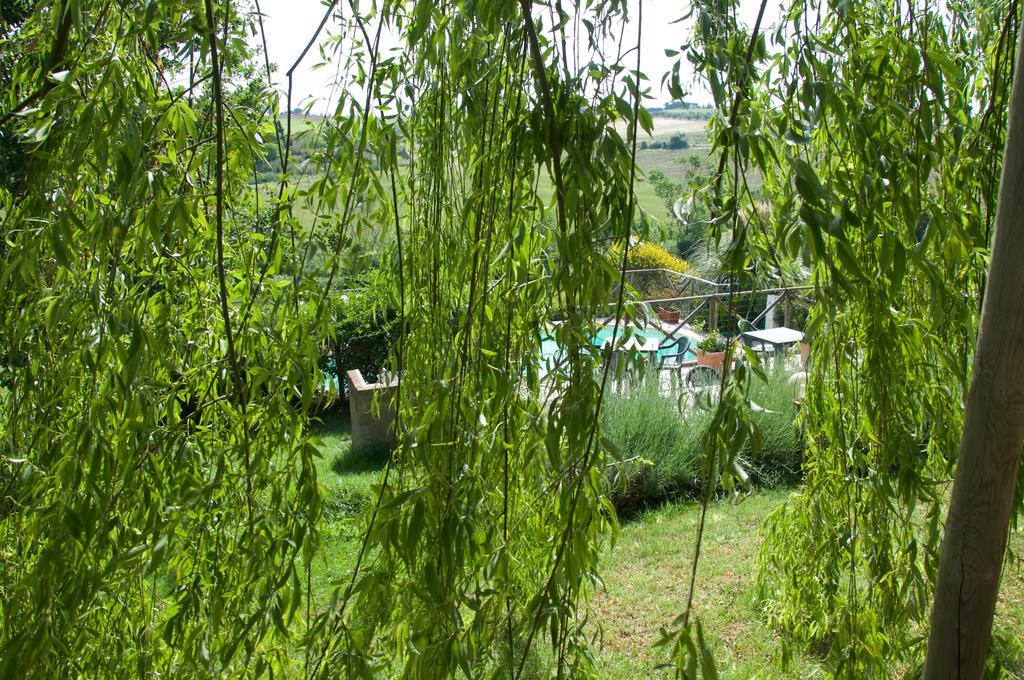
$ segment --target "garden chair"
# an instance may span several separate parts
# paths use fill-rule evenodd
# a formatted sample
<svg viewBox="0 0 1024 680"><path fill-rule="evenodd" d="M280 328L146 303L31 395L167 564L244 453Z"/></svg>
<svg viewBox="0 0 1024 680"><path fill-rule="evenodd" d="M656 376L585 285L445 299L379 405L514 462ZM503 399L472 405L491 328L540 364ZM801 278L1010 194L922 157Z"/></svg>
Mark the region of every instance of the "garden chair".
<svg viewBox="0 0 1024 680"><path fill-rule="evenodd" d="M658 361L658 367L667 369L678 368L686 361L686 356L690 348L692 341L689 336L683 336L676 339L671 339L667 342L663 343L659 346L659 351L672 348L674 347L676 351L669 354L659 354Z"/></svg>
<svg viewBox="0 0 1024 680"><path fill-rule="evenodd" d="M674 348L674 352L666 354L659 354L657 364L659 371L659 376L662 370L667 370L672 371L671 376L671 381L673 390L684 366L690 364L690 361L686 358L692 343L691 337L685 335L677 339L671 339L660 346L659 351L667 349Z"/></svg>

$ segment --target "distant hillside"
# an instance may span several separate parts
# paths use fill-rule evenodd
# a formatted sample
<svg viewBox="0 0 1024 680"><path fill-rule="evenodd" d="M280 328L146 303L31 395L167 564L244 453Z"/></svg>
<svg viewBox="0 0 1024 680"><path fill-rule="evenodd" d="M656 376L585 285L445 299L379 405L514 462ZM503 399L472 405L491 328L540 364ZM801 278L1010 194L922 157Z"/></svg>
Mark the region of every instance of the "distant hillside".
<svg viewBox="0 0 1024 680"><path fill-rule="evenodd" d="M669 109L665 108L649 109L651 116L657 118L665 118L687 120L701 120L705 121L711 118L715 110L713 107L695 107L682 109L677 108Z"/></svg>

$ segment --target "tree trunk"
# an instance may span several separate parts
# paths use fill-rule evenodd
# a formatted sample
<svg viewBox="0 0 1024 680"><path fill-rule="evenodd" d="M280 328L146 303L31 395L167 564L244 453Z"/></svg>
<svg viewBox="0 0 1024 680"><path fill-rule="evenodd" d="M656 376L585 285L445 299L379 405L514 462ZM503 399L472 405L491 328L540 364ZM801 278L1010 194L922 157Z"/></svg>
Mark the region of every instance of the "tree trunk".
<svg viewBox="0 0 1024 680"><path fill-rule="evenodd" d="M991 259L955 481L943 539L924 677L929 680L941 678L982 678L986 660L1024 436L1024 53L1024 32L1021 32L1008 115L1008 128Z"/></svg>

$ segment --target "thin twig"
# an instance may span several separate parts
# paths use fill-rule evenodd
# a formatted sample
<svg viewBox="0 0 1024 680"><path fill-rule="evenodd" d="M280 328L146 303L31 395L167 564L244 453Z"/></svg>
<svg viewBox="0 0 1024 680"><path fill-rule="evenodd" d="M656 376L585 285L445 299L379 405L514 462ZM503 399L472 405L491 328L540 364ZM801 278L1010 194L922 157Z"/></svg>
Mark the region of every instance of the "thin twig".
<svg viewBox="0 0 1024 680"><path fill-rule="evenodd" d="M561 161L561 145L556 126L555 111L542 54L532 18L532 0L519 0L523 16L524 26L534 63L539 92L545 111L548 141L552 154L552 169L556 192L556 200L559 229L563 235L567 233L567 221L565 209L565 191Z"/></svg>
<svg viewBox="0 0 1024 680"><path fill-rule="evenodd" d="M244 391L244 380L236 351L229 307L229 294L226 281L224 261L224 171L225 157L223 91L221 65L217 42L217 35L212 0L205 0L205 8L212 66L213 92L213 101L215 109L215 125L216 147L215 170L216 270L219 287L221 313L224 325L228 360L233 378L235 397L242 411L243 423L243 450L246 473L247 506L250 527L254 519L253 504L252 470L248 442L248 428L246 422L246 407Z"/></svg>
<svg viewBox="0 0 1024 680"><path fill-rule="evenodd" d="M754 49L756 45L764 13L766 9L767 0L762 0L752 33L748 44L743 71L739 86L734 98L730 114L729 125L730 129L734 128L737 122L740 103L745 92ZM725 147L720 158L716 176L714 196L717 197L720 191L726 163L728 156L728 147Z"/></svg>

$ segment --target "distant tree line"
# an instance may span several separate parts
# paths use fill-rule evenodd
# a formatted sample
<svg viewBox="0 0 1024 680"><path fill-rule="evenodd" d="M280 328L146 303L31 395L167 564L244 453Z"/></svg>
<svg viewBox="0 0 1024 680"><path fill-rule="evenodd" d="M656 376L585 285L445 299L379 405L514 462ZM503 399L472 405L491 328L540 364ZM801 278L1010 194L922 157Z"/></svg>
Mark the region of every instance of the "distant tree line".
<svg viewBox="0 0 1024 680"><path fill-rule="evenodd" d="M690 146L685 134L676 134L666 141L659 140L651 141L650 142L645 140L640 142L640 149L656 149L679 150L688 149Z"/></svg>
<svg viewBox="0 0 1024 680"><path fill-rule="evenodd" d="M707 108L706 106L695 103L683 101L673 101L665 104L663 108L666 110L681 110L703 108Z"/></svg>

